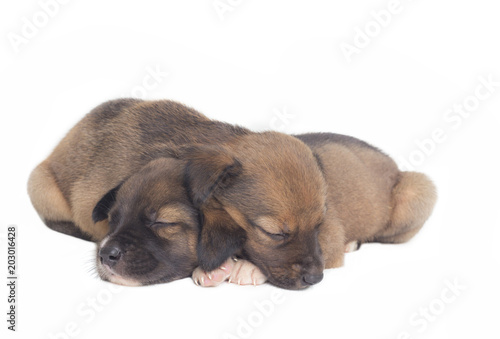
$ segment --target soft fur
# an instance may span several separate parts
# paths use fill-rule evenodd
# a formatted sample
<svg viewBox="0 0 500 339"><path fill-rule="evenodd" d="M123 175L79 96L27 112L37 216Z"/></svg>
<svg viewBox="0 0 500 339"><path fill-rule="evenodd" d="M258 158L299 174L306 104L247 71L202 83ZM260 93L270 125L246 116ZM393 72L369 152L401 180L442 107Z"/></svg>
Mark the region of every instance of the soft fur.
<svg viewBox="0 0 500 339"><path fill-rule="evenodd" d="M318 164L310 148L294 137L274 132L255 133L242 128L211 120L193 110L175 102L123 99L105 103L95 109L80 121L59 144L50 156L33 171L27 188L34 206L48 227L60 232L100 243L97 263L103 278L126 284L147 284L187 276L197 263L207 271L219 266L231 255L249 256L260 262L266 262L266 253L255 250L254 246L279 247L286 239L294 243L295 261L283 260L279 267L269 261L270 265L261 267L275 284L290 288L301 288L311 284L303 276L321 274L323 263L315 230L323 218L326 186ZM193 220L193 213L197 214L198 224L179 231L188 239L181 243L186 262L180 263L175 254L160 255L161 249L170 248L174 242L170 231L153 232L151 226L155 224L159 209L173 205L171 199L182 202L180 210L189 211L184 220ZM262 215L281 220L286 229L258 223ZM155 187L163 187L176 193L172 196L150 192L150 181L158 182ZM201 226L196 252L199 258L192 255L194 234L190 229ZM160 171L159 158L174 159L183 163L179 166L168 162ZM155 262L141 267L141 274L133 274L134 269L153 258ZM161 273L156 268L159 261L171 271ZM288 239L289 232L300 231L301 236ZM295 268L285 273L282 266L286 263ZM162 229L171 228L173 223L163 223ZM169 177L169 169L173 169L173 177ZM180 217L174 224L182 222ZM178 179L181 171L182 182Z"/></svg>
<svg viewBox="0 0 500 339"><path fill-rule="evenodd" d="M140 285L164 282L188 276L198 264L202 272L216 270L233 255L255 264L271 283L284 288L301 289L321 281L323 269L342 266L345 248L355 248L366 242L402 243L414 236L431 214L436 198L434 185L424 174L399 171L394 161L373 146L352 137L328 133L317 133L294 136L273 132L255 133L243 128L211 120L193 110L175 102L123 99L105 103L92 111L70 131L50 156L32 172L28 187L32 203L48 227L63 233L98 242L97 267L102 278L121 284Z"/></svg>

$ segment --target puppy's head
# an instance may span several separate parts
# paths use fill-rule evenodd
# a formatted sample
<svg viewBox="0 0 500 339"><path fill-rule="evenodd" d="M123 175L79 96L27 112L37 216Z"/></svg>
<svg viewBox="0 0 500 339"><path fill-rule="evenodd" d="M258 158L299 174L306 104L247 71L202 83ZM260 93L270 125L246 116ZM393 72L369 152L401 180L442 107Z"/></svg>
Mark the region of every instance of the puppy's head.
<svg viewBox="0 0 500 339"><path fill-rule="evenodd" d="M122 285L144 285L167 282L190 276L197 263L196 250L199 228L198 214L188 199L187 193L183 185L184 161L168 158L160 158L152 161L118 187L106 194L96 206L93 212L94 223L108 218L110 232L97 247L97 271L102 279Z"/></svg>
<svg viewBox="0 0 500 339"><path fill-rule="evenodd" d="M186 172L186 181L193 204L201 210L202 228L197 250L200 267L208 271L215 269L231 255L239 254L253 262L267 275L270 282L280 287L291 289L301 289L321 281L324 265L317 235L325 213L326 185L317 161L309 147L295 138L279 133L269 132L244 136L236 143L227 147L199 146L187 150L185 154L188 161Z"/></svg>

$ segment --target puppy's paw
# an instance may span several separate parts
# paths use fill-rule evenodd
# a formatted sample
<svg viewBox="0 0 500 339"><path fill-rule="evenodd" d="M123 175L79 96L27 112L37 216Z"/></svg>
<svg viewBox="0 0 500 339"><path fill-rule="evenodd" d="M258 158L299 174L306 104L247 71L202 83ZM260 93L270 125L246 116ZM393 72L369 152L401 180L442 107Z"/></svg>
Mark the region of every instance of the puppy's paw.
<svg viewBox="0 0 500 339"><path fill-rule="evenodd" d="M192 278L195 284L199 286L206 287L213 287L217 286L228 279L233 269L235 262L230 258L223 263L219 268L215 270L210 272L206 272L199 267L194 270L192 274Z"/></svg>
<svg viewBox="0 0 500 339"><path fill-rule="evenodd" d="M358 250L360 248L361 244L360 242L356 241L352 241L345 245L345 253L353 252Z"/></svg>
<svg viewBox="0 0 500 339"><path fill-rule="evenodd" d="M242 260L240 259L234 263L228 282L233 283L240 285L252 285L256 286L264 283L267 281L267 277L260 271L260 269L250 262L246 260Z"/></svg>

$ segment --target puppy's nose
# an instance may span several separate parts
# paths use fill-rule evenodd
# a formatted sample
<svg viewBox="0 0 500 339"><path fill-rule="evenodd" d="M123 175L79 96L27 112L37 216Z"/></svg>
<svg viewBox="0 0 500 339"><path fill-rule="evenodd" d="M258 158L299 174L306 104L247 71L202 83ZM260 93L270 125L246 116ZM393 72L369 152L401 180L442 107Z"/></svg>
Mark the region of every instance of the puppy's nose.
<svg viewBox="0 0 500 339"><path fill-rule="evenodd" d="M110 244L105 246L99 250L99 254L101 261L101 263L106 264L111 267L115 265L119 260L122 254L122 252L118 245L113 244L113 245Z"/></svg>
<svg viewBox="0 0 500 339"><path fill-rule="evenodd" d="M313 285L319 283L323 278L323 273L319 273L321 274L307 274L303 275L303 280L305 284L309 285Z"/></svg>

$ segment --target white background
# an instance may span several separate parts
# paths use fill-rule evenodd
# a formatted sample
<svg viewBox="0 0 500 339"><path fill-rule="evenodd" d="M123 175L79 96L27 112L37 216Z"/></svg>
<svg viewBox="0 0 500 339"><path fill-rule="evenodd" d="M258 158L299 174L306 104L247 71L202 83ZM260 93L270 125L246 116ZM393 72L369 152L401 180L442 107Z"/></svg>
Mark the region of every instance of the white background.
<svg viewBox="0 0 500 339"><path fill-rule="evenodd" d="M18 225L18 332L6 331L7 288L1 288L2 338L75 338L238 338L499 338L499 308L499 172L500 86L493 87L488 98L473 99L481 78L500 82L499 8L490 0L459 1L401 0L397 12L380 27L372 13L392 8L389 1L303 1L223 0L233 7L221 17L213 7L213 1L68 1L44 17L39 1L2 1L0 16L2 29L0 74L1 98L1 261L2 282L6 277L6 226ZM255 288L226 285L210 289L197 288L189 279L152 287L126 288L111 293L112 285L99 281L88 272L92 265L94 245L47 229L31 206L25 189L29 173L84 114L105 100L134 94L181 101L216 119L243 125L255 130L278 129L290 133L325 131L353 135L381 148L400 162L405 159L433 178L439 190L439 200L432 217L412 242L402 245L364 245L360 251L347 255L344 268L326 271L322 283L301 292L284 291L268 285ZM147 91L139 88L152 68L169 74L148 82ZM475 105L466 119L448 110L465 103ZM354 44L356 37L359 49L349 62L341 50L342 44ZM427 154L421 152L416 144L434 135L445 134L435 143L425 142ZM31 36L15 48L9 39L24 33ZM269 307L273 293L280 293L279 304ZM26 20L39 26L36 32L28 31ZM358 32L371 29L368 43ZM457 283L461 287L453 294L446 286ZM268 305L264 315L255 302ZM430 308L428 320L418 313ZM286 113L293 116L282 121L278 118Z"/></svg>

